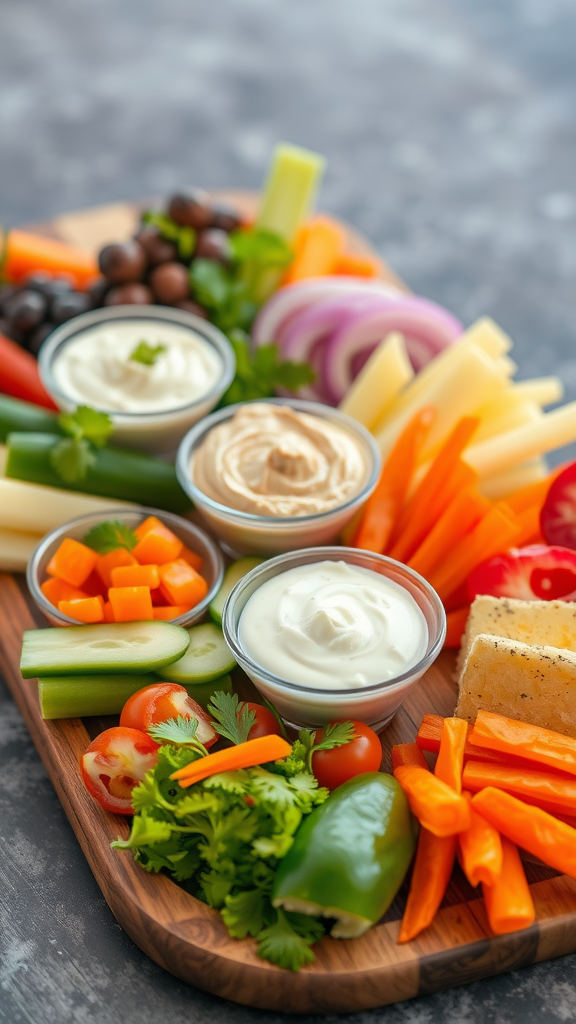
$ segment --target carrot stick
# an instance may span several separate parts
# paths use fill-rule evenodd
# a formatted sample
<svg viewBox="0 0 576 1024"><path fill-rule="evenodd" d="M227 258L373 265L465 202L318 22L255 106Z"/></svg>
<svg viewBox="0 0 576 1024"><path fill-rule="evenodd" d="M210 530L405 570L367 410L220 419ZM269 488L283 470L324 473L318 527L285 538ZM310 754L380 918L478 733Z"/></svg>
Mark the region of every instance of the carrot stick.
<svg viewBox="0 0 576 1024"><path fill-rule="evenodd" d="M516 845L507 838L502 838L502 868L499 876L493 884L483 884L483 893L489 924L494 934L503 934L529 927L535 921L535 910L529 887L521 860Z"/></svg>
<svg viewBox="0 0 576 1024"><path fill-rule="evenodd" d="M391 754L392 768L394 772L397 767L403 765L415 765L429 770L427 762L423 754L415 742L396 745L392 747Z"/></svg>
<svg viewBox="0 0 576 1024"><path fill-rule="evenodd" d="M471 806L470 826L465 832L458 834L459 854L460 864L470 884L474 887L481 883L492 885L497 881L502 869L502 841L498 831ZM464 793L467 800L471 801L470 794Z"/></svg>
<svg viewBox="0 0 576 1024"><path fill-rule="evenodd" d="M307 278L332 274L338 260L343 252L345 237L342 227L330 218L325 216L318 216L304 226L301 234L297 237L295 247L295 256L284 277L283 285Z"/></svg>
<svg viewBox="0 0 576 1024"><path fill-rule="evenodd" d="M455 545L469 534L486 514L491 507L491 503L479 493L474 485L459 492L443 512L417 550L407 562L408 566L420 574L426 577L435 569L443 564L450 555Z"/></svg>
<svg viewBox="0 0 576 1024"><path fill-rule="evenodd" d="M431 923L441 903L451 876L456 850L457 836L438 837L423 827L420 834L407 902L398 937L398 943L410 941Z"/></svg>
<svg viewBox="0 0 576 1024"><path fill-rule="evenodd" d="M466 627L466 624L470 610L470 605L465 606L446 613L447 627L446 637L444 643L444 648L457 648L461 646L462 637Z"/></svg>
<svg viewBox="0 0 576 1024"><path fill-rule="evenodd" d="M99 271L95 257L90 253L65 243L19 230L11 229L8 234L4 249L3 273L9 281L18 282L29 273L38 270L43 270L55 275L70 275L76 288L84 288L90 279L98 275Z"/></svg>
<svg viewBox="0 0 576 1024"><path fill-rule="evenodd" d="M53 410L57 407L44 387L40 379L37 362L32 355L10 339L0 333L0 392L25 401Z"/></svg>
<svg viewBox="0 0 576 1024"><path fill-rule="evenodd" d="M522 547L534 543L542 543L541 535L540 520L541 506L537 505L533 505L525 509L518 513L514 513L519 530L519 534L515 541L515 546Z"/></svg>
<svg viewBox="0 0 576 1024"><path fill-rule="evenodd" d="M576 813L576 779L563 779L550 773L497 765L492 765L470 759L464 767L463 784L473 793L490 786L496 787L542 807L550 813Z"/></svg>
<svg viewBox="0 0 576 1024"><path fill-rule="evenodd" d="M469 740L475 745L507 754L518 755L530 761L555 767L576 775L576 740L572 738L541 727L513 720L488 711L480 710L478 714Z"/></svg>
<svg viewBox="0 0 576 1024"><path fill-rule="evenodd" d="M393 535L390 556L404 562L415 552L434 525L438 517L447 505L461 488L460 480L466 477L466 485L473 483L477 478L467 465L460 460L460 456L468 444L479 423L479 417L462 417L436 455L424 477L402 511ZM460 478L455 489L451 481L455 473Z"/></svg>
<svg viewBox="0 0 576 1024"><path fill-rule="evenodd" d="M360 255L355 253L343 252L337 259L331 273L336 275L355 276L366 278L384 278L384 270L382 262L375 257Z"/></svg>
<svg viewBox="0 0 576 1024"><path fill-rule="evenodd" d="M232 771L267 763L286 757L290 754L292 747L286 740L276 735L268 735L244 742L235 746L210 754L178 770L169 777L173 779L177 779L181 787L185 788L212 775L227 771Z"/></svg>
<svg viewBox="0 0 576 1024"><path fill-rule="evenodd" d="M400 784L406 795L412 811L423 826L437 836L453 835L466 829L470 822L470 812L468 802L444 782L422 767L410 765L400 766L394 770L394 775Z"/></svg>
<svg viewBox="0 0 576 1024"><path fill-rule="evenodd" d="M455 546L450 555L438 569L429 575L428 580L438 593L442 600L447 599L467 578L473 568L481 562L512 546L518 535L518 527L502 505L494 505L472 531Z"/></svg>
<svg viewBox="0 0 576 1024"><path fill-rule="evenodd" d="M551 867L576 879L576 830L538 807L530 806L513 796L495 788L489 787L474 795L471 806L504 835L516 844L539 858Z"/></svg>
<svg viewBox="0 0 576 1024"><path fill-rule="evenodd" d="M435 410L431 407L423 407L409 422L398 438L383 467L377 486L366 504L363 517L353 546L380 553L385 551L396 520L406 496L419 455L435 416Z"/></svg>
<svg viewBox="0 0 576 1024"><path fill-rule="evenodd" d="M454 717L444 719L443 729L440 744L439 752L434 773L436 777L449 786L459 795L462 790L462 775L464 756L464 752L468 731L468 724L462 719Z"/></svg>

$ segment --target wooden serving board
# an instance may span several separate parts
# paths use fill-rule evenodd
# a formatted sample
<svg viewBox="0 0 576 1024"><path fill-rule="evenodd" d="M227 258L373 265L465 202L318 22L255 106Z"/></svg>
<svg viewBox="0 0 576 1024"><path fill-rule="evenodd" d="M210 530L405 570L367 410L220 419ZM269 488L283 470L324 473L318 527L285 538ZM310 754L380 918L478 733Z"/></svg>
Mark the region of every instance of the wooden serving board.
<svg viewBox="0 0 576 1024"><path fill-rule="evenodd" d="M231 940L218 913L190 895L164 875L149 875L134 862L130 851L111 851L109 843L130 831L126 819L106 813L90 797L79 780L78 761L92 737L112 722L106 719L44 721L40 714L36 680L22 680L19 670L22 631L47 624L30 599L23 578L0 573L0 666L96 879L113 914L135 943L158 964L185 981L224 998L263 1009L300 1013L353 1012L423 995L576 951L576 881L530 861L525 864L537 913L537 923L523 931L497 937L490 933L482 900L457 868L433 925L410 944L396 944L406 893L403 889L383 920L362 938L344 941L326 938L314 947L316 961L295 975L258 959L254 940ZM452 678L453 656L445 651L415 687L383 736L383 768L390 770L389 751L393 743L413 741L424 712L451 715L457 698ZM64 216L34 228L54 237L94 247L131 236L141 208L133 204L118 204ZM226 193L248 210L255 197L242 193ZM365 240L349 231L350 246L367 252ZM402 286L391 270L386 276Z"/></svg>

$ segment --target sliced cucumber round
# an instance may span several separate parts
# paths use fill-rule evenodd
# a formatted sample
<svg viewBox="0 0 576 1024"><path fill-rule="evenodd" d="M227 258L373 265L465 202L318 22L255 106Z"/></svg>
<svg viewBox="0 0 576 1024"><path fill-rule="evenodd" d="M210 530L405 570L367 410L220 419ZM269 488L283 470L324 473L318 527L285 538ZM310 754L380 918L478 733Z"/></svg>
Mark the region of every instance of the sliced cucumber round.
<svg viewBox="0 0 576 1024"><path fill-rule="evenodd" d="M87 625L24 631L20 667L23 678L74 674L91 675L110 672L139 673L157 670L182 657L190 643L188 631L172 623L159 621L141 621L139 622Z"/></svg>
<svg viewBox="0 0 576 1024"><path fill-rule="evenodd" d="M225 602L228 596L236 584L251 570L264 562L266 559L256 556L251 556L240 559L233 563L226 569L220 589L212 601L209 606L209 612L212 619L220 626L222 622L222 614Z"/></svg>
<svg viewBox="0 0 576 1024"><path fill-rule="evenodd" d="M224 639L221 629L213 623L206 623L188 628L190 643L183 657L161 670L162 679L184 685L195 683L209 682L230 671L235 667L236 663Z"/></svg>

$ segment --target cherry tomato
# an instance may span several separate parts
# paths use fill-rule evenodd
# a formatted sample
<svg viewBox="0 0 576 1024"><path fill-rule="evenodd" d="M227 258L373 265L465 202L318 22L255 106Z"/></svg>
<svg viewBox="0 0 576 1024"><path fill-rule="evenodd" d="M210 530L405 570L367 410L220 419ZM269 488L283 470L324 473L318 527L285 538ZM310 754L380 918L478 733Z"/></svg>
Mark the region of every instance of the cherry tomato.
<svg viewBox="0 0 576 1024"><path fill-rule="evenodd" d="M328 750L316 751L312 757L312 768L320 786L325 787L332 791L345 782L359 774L379 771L382 758L382 749L379 737L370 727L359 721L353 721L355 736L348 744ZM319 742L324 737L324 730L319 730L316 734L315 742Z"/></svg>
<svg viewBox="0 0 576 1024"><path fill-rule="evenodd" d="M120 725L145 731L151 726L179 716L187 718L196 718L198 722L196 737L204 746L209 747L217 741L218 735L213 728L208 715L199 704L190 697L185 687L176 683L160 682L143 688L132 695L124 705L120 718Z"/></svg>
<svg viewBox="0 0 576 1024"><path fill-rule="evenodd" d="M268 735L282 735L280 726L274 714L266 707L256 703L248 702L247 707L256 714L256 719L248 734L248 739L250 740Z"/></svg>
<svg viewBox="0 0 576 1024"><path fill-rule="evenodd" d="M551 485L541 510L540 519L541 532L547 544L560 546L572 549L576 549L576 462L572 462L556 478Z"/></svg>
<svg viewBox="0 0 576 1024"><path fill-rule="evenodd" d="M131 797L133 788L143 780L148 770L155 766L157 759L158 744L142 730L118 726L104 731L91 742L81 759L80 765L82 777L87 790L105 810L123 814L132 814Z"/></svg>
<svg viewBox="0 0 576 1024"><path fill-rule="evenodd" d="M478 565L470 574L468 581L468 591L471 601L478 595L490 595L496 597L508 597L524 600L557 600L572 601L576 599L576 552L563 547L538 544L508 551Z"/></svg>

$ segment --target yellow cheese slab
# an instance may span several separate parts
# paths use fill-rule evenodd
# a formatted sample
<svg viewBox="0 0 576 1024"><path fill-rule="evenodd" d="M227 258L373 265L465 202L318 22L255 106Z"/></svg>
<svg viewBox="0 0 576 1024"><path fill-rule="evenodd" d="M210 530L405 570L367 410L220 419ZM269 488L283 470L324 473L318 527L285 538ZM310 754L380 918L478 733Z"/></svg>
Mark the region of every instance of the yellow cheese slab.
<svg viewBox="0 0 576 1024"><path fill-rule="evenodd" d="M0 481L0 529L19 530L42 535L74 518L85 514L102 512L104 516L109 510L117 508L135 508L135 504L115 499L108 499L10 479L3 477Z"/></svg>
<svg viewBox="0 0 576 1024"><path fill-rule="evenodd" d="M564 396L564 385L560 378L555 376L541 378L535 378L530 380L515 382L512 389L515 394L525 400L534 402L543 407L554 404L561 401Z"/></svg>
<svg viewBox="0 0 576 1024"><path fill-rule="evenodd" d="M505 433L471 445L464 453L464 458L472 468L476 470L481 478L492 476L505 472L519 463L576 441L576 402L571 402L560 408L544 415L535 421L515 428Z"/></svg>
<svg viewBox="0 0 576 1024"><path fill-rule="evenodd" d="M41 535L12 530L0 529L0 571L7 572L24 572L28 561L41 539Z"/></svg>
<svg viewBox="0 0 576 1024"><path fill-rule="evenodd" d="M354 381L340 406L341 411L355 419L369 429L383 417L393 401L411 381L415 375L407 353L403 336L395 332L388 335L374 351Z"/></svg>

